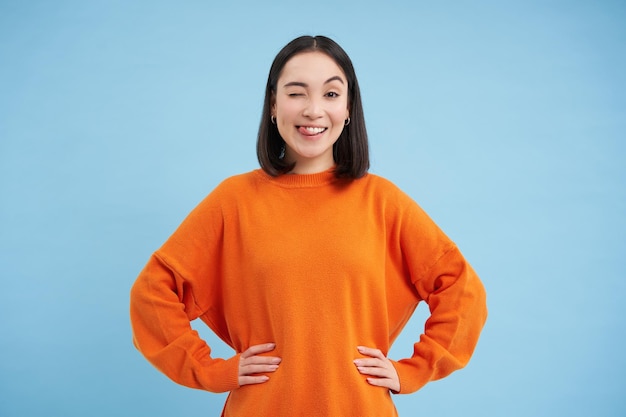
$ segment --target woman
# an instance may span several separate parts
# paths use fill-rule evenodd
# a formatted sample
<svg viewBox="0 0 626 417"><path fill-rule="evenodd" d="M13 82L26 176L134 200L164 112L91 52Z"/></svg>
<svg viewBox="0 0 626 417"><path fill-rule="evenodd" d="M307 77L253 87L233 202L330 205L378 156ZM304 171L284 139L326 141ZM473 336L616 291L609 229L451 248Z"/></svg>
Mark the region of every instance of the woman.
<svg viewBox="0 0 626 417"><path fill-rule="evenodd" d="M481 282L457 248L410 198L386 180L368 173L369 163L367 137L358 84L350 58L329 38L304 36L293 40L278 53L270 70L257 146L261 169L225 180L198 205L160 249L154 253L131 290L131 316L135 345L153 365L179 384L215 392L231 391L223 410L223 416L397 416L390 393L409 393L464 366L470 359L486 317L485 293ZM428 302L431 313L412 357L396 361L386 358L387 352L420 301ZM209 347L190 326L190 321L200 318L236 352L228 359L213 358Z"/></svg>

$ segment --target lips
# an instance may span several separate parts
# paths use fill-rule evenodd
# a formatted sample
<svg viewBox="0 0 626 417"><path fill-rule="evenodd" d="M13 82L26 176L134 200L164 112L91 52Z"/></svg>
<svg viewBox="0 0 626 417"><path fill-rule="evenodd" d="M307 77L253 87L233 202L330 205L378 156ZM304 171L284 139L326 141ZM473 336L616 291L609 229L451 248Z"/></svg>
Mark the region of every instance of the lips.
<svg viewBox="0 0 626 417"><path fill-rule="evenodd" d="M325 127L301 126L298 126L298 130L302 135L309 136L313 136L318 135L326 131L328 129Z"/></svg>

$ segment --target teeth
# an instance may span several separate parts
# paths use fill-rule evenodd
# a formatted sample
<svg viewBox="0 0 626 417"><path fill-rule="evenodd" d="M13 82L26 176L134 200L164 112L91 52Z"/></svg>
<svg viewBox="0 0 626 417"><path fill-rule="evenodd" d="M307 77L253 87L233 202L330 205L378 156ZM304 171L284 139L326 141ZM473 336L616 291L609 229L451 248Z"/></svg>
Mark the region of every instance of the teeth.
<svg viewBox="0 0 626 417"><path fill-rule="evenodd" d="M308 133L309 132L313 134L318 134L326 130L326 128L318 127L305 127L305 131L306 129Z"/></svg>

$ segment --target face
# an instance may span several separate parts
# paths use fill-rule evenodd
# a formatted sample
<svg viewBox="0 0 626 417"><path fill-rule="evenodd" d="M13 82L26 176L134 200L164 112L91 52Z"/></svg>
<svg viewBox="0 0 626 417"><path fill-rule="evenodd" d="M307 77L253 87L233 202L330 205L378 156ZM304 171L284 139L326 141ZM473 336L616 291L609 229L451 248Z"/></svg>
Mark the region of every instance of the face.
<svg viewBox="0 0 626 417"><path fill-rule="evenodd" d="M333 153L333 145L339 137L349 116L348 103L348 84L345 74L332 58L322 52L305 52L293 56L285 65L278 80L271 114L276 118L278 130L286 145L285 157L288 162L296 164L293 172L303 174L321 172L334 166Z"/></svg>

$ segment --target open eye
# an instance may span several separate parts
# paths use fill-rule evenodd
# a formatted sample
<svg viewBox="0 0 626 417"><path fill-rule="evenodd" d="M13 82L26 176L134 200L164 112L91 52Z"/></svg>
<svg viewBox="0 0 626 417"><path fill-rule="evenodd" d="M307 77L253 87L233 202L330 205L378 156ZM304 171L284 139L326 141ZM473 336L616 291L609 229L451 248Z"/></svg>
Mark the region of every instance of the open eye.
<svg viewBox="0 0 626 417"><path fill-rule="evenodd" d="M339 97L339 94L335 92L331 92L333 91L326 93L326 96L330 98L335 98Z"/></svg>

